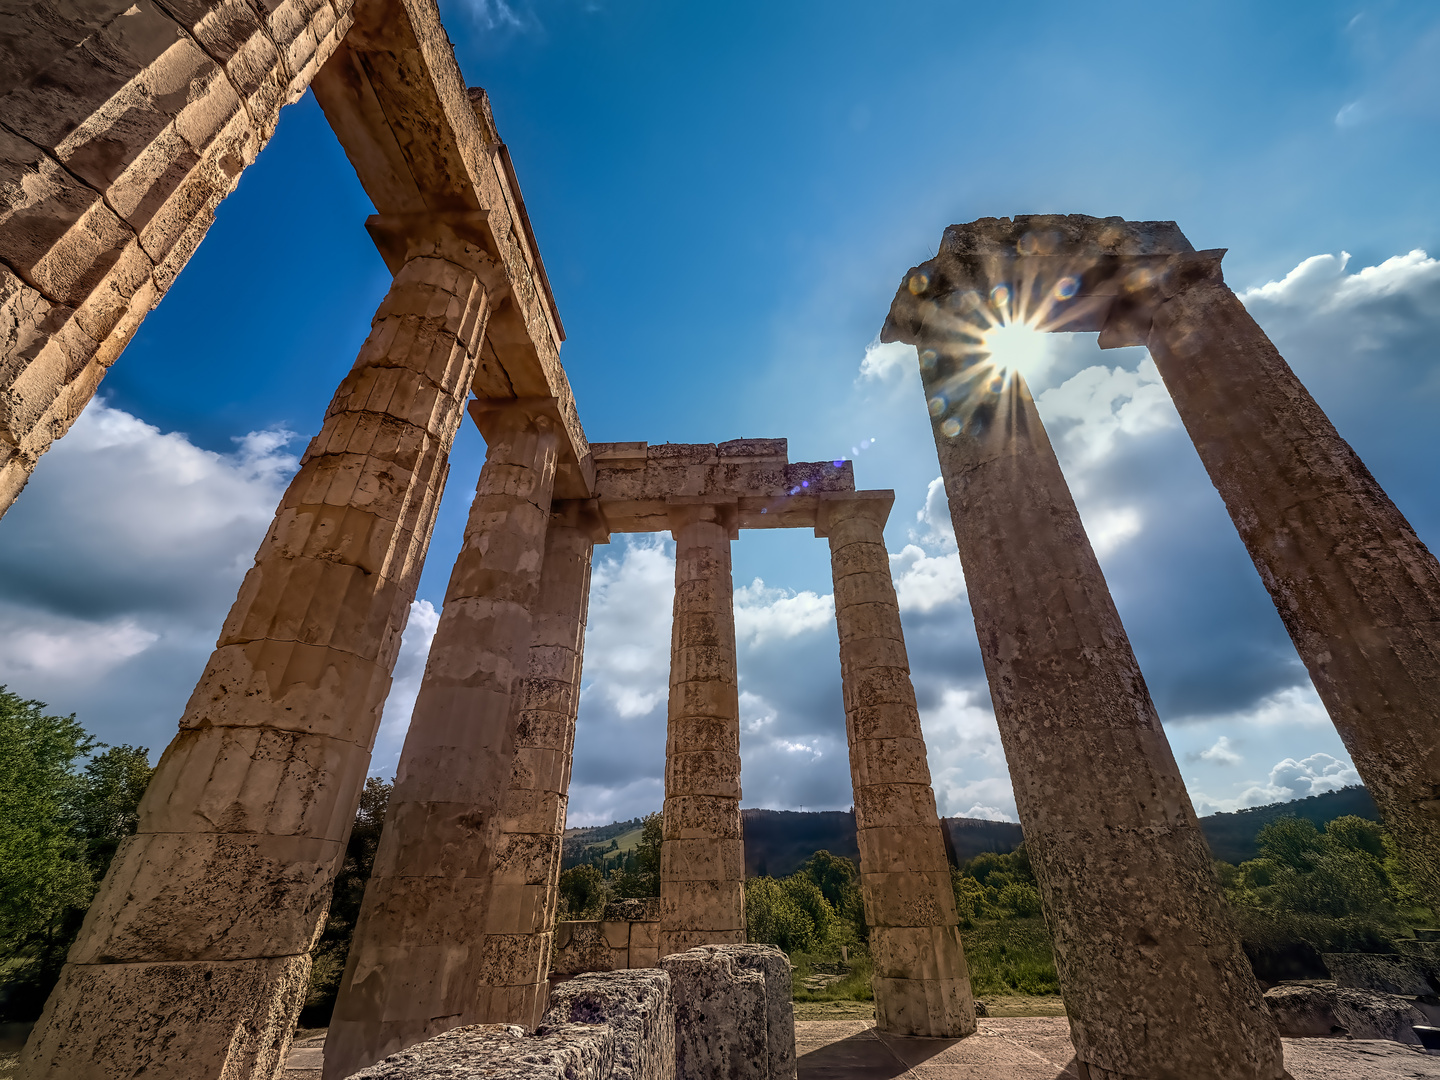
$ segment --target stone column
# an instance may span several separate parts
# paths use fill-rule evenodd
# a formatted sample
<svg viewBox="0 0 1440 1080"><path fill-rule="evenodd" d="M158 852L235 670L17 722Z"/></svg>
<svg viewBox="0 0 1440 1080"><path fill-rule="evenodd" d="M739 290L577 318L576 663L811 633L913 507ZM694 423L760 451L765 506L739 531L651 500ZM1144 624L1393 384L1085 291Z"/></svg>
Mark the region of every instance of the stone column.
<svg viewBox="0 0 1440 1080"><path fill-rule="evenodd" d="M878 1029L891 1034L956 1039L975 1032L975 1010L957 920L949 867L935 801L883 531L893 500L892 491L822 499L815 533L830 541L847 731L861 862L861 880L875 971L873 981Z"/></svg>
<svg viewBox="0 0 1440 1080"><path fill-rule="evenodd" d="M1440 903L1440 565L1221 278L1218 263L1194 255L1195 280L1177 272L1178 289L1157 307L1148 347L1213 483L1219 492L1361 777L1417 879L1434 903Z"/></svg>
<svg viewBox="0 0 1440 1080"><path fill-rule="evenodd" d="M522 402L488 417L486 458L403 748L372 875L368 883L326 1045L325 1077L344 1077L392 1053L461 1024L472 1005L493 863L496 817L514 757L515 696L528 662L556 464L557 425Z"/></svg>
<svg viewBox="0 0 1440 1080"><path fill-rule="evenodd" d="M1198 822L1111 596L1029 392L1018 375L1000 397L981 404L956 436L942 434L943 413L934 419L934 433L979 640L1020 817L1054 941L1057 967L1082 1076L1092 1080L1174 1077L1190 1080L1278 1080L1285 1075L1276 1029L1228 919ZM960 357L944 357L933 378L946 378Z"/></svg>
<svg viewBox="0 0 1440 1080"><path fill-rule="evenodd" d="M548 528L527 671L516 698L515 748L509 783L500 808L489 906L484 913L484 935L474 1009L466 1023L512 1023L534 1029L546 1007L567 800L580 687L593 543L609 539L594 500L557 502Z"/></svg>
<svg viewBox="0 0 1440 1080"><path fill-rule="evenodd" d="M327 911L334 872L342 859L446 471L447 456L476 365L488 302L474 271L434 256L412 258L399 270L354 366L336 393L318 436L310 443L229 614L213 654L142 802L137 834L123 841L23 1057L19 1076L81 1080L143 1075L154 1080L272 1076L280 1069L307 986L311 949Z"/></svg>
<svg viewBox="0 0 1440 1080"><path fill-rule="evenodd" d="M745 942L743 837L741 824L738 691L730 552L732 507L672 502L671 523L676 545L676 570L661 859L660 950L661 957L704 944L736 944Z"/></svg>

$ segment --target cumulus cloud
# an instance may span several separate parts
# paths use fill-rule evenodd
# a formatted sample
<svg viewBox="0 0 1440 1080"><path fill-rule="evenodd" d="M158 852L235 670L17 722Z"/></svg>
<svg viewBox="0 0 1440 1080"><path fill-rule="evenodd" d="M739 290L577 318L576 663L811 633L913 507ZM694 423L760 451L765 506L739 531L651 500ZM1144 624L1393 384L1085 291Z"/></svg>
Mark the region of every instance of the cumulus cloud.
<svg viewBox="0 0 1440 1080"><path fill-rule="evenodd" d="M298 461L289 450L294 435L284 430L258 431L236 438L234 451L220 454L194 445L183 433L168 433L98 399L41 461L30 484L2 522L0 540L0 681L24 696L44 700L59 712L76 712L80 721L106 741L140 743L157 750L169 742L222 622Z"/></svg>
<svg viewBox="0 0 1440 1080"><path fill-rule="evenodd" d="M1231 765L1238 764L1243 761L1243 757L1232 748L1231 739L1227 736L1220 736L1213 745L1206 749L1193 754L1187 755L1187 759L1207 761L1219 765Z"/></svg>
<svg viewBox="0 0 1440 1080"><path fill-rule="evenodd" d="M370 775L388 779L394 776L424 672L431 644L438 625L440 613L428 599L412 602L395 669L390 692L385 704L369 770Z"/></svg>
<svg viewBox="0 0 1440 1080"><path fill-rule="evenodd" d="M1238 808L1263 805L1321 794L1360 783L1359 775L1350 763L1326 753L1316 753L1299 760L1287 758L1277 763L1270 771L1268 782L1247 788L1234 802Z"/></svg>
<svg viewBox="0 0 1440 1080"><path fill-rule="evenodd" d="M918 382L918 361L915 346L898 342L880 343L878 336L866 347L859 369L859 380L886 381L899 378L902 374L914 372Z"/></svg>
<svg viewBox="0 0 1440 1080"><path fill-rule="evenodd" d="M1153 361L1147 355L1135 370L1097 365L1085 368L1058 386L1043 391L1035 401L1047 425L1059 422L1067 463L1083 469L1094 465L1115 452L1117 440L1125 436L1136 437L1178 426L1180 421Z"/></svg>
<svg viewBox="0 0 1440 1080"><path fill-rule="evenodd" d="M734 590L734 609L737 644L757 645L794 638L799 635L830 627L834 619L834 601L831 595L822 596L812 591L795 592L781 588L767 587L762 579L756 578L750 585Z"/></svg>

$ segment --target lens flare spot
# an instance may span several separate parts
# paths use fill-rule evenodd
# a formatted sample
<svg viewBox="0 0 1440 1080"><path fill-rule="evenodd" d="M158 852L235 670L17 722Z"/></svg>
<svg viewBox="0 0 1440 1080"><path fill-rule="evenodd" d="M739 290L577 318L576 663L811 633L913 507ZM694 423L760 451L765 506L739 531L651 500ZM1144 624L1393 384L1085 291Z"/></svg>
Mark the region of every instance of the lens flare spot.
<svg viewBox="0 0 1440 1080"><path fill-rule="evenodd" d="M921 368L928 371L934 368L937 360L937 353L932 349L928 349L920 350L919 357Z"/></svg>
<svg viewBox="0 0 1440 1080"><path fill-rule="evenodd" d="M801 488L809 488L809 482L810 481L806 480L801 482Z"/></svg>
<svg viewBox="0 0 1440 1080"><path fill-rule="evenodd" d="M1003 283L995 286L991 289L990 296L990 301L993 307L997 309L1003 309L1009 306L1011 295L1011 291L1009 286Z"/></svg>
<svg viewBox="0 0 1440 1080"><path fill-rule="evenodd" d="M945 411L948 403L943 395L937 395L929 399L928 406L929 411L932 418L937 418Z"/></svg>
<svg viewBox="0 0 1440 1080"><path fill-rule="evenodd" d="M837 469L841 469L845 463L843 459L837 459L832 462L833 466Z"/></svg>
<svg viewBox="0 0 1440 1080"><path fill-rule="evenodd" d="M1069 301L1077 294L1079 286L1079 279L1068 275L1063 277L1056 283L1053 293L1056 300L1063 301Z"/></svg>
<svg viewBox="0 0 1440 1080"><path fill-rule="evenodd" d="M909 277L907 284L910 292L914 295L921 295L929 289L930 283L930 278L928 274L921 272L917 272Z"/></svg>
<svg viewBox="0 0 1440 1080"><path fill-rule="evenodd" d="M1033 233L1027 232L1022 236L1017 245L1018 252L1022 255L1035 255L1039 250L1040 246L1038 240Z"/></svg>
<svg viewBox="0 0 1440 1080"><path fill-rule="evenodd" d="M952 438L958 435L961 429L961 425L959 421L952 416L943 421L941 425L941 432L946 436Z"/></svg>

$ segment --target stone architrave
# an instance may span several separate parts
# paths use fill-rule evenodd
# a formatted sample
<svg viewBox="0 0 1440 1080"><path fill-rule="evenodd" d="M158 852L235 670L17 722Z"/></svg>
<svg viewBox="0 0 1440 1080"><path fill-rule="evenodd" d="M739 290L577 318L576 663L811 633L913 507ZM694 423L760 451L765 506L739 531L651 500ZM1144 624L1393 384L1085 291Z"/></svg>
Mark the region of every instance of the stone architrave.
<svg viewBox="0 0 1440 1080"><path fill-rule="evenodd" d="M441 230L429 255L413 257L399 271L354 366L335 394L319 434L309 445L224 625L217 645L142 802L137 834L123 840L22 1059L20 1077L83 1080L141 1075L158 1080L272 1076L280 1070L307 984L311 958L361 792L382 708L446 475L448 455L476 365L489 304L469 249Z"/></svg>
<svg viewBox="0 0 1440 1080"><path fill-rule="evenodd" d="M513 1023L534 1029L546 1008L567 800L579 697L592 555L595 542L609 540L594 500L574 500L553 503L537 600L533 613L533 635L526 674L514 703L518 711L510 779L496 821L495 853L474 1004L466 1023Z"/></svg>
<svg viewBox="0 0 1440 1080"><path fill-rule="evenodd" d="M883 530L893 501L892 491L822 497L815 534L829 539L863 891L873 962L877 1028L893 1034L955 1039L975 1032L975 1010L960 936L949 867L936 806Z"/></svg>
<svg viewBox="0 0 1440 1080"><path fill-rule="evenodd" d="M672 642L661 871L660 956L707 944L737 944L745 942L743 842L741 824L738 690L730 549L733 507L708 502L690 503L679 497L671 500L671 522L676 545L676 580Z"/></svg>
<svg viewBox="0 0 1440 1080"><path fill-rule="evenodd" d="M1182 1076L1196 1080L1281 1080L1285 1075L1277 1032L1227 915L1202 833L1131 647L1024 379L1015 374L999 396L980 401L962 431L947 436L936 416L934 434L983 658L1025 838L1039 884L1078 1060L1090 1080ZM929 380L945 378L956 360L941 343Z"/></svg>
<svg viewBox="0 0 1440 1080"><path fill-rule="evenodd" d="M399 1050L467 1022L473 1003L497 838L497 815L514 759L517 691L528 664L556 466L557 426L552 417L523 399L487 415L487 453L402 751L371 878L368 883L327 1041L325 1077L342 1078ZM529 902L542 905L547 886L530 886Z"/></svg>
<svg viewBox="0 0 1440 1080"><path fill-rule="evenodd" d="M1440 901L1440 565L1220 276L1219 259L1179 255L1161 287L1147 344L1174 403L1369 793L1416 878L1433 902Z"/></svg>

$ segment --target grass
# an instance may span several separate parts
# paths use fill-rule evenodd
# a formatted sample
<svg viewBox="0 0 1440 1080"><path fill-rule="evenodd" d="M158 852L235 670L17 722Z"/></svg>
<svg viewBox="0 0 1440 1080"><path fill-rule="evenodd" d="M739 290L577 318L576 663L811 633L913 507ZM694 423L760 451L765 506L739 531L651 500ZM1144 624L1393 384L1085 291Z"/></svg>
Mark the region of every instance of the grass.
<svg viewBox="0 0 1440 1080"><path fill-rule="evenodd" d="M798 1002L869 1002L874 999L870 981L874 969L868 953L858 946L850 949L851 959L848 964L840 964L838 956L795 953L790 956L793 967L793 1001ZM803 983L807 977L831 972L842 975L840 979L820 989L809 989Z"/></svg>
<svg viewBox="0 0 1440 1080"><path fill-rule="evenodd" d="M1058 995L1059 989L1049 932L1041 917L995 920L972 920L970 927L961 932L973 990L977 997L996 995Z"/></svg>

